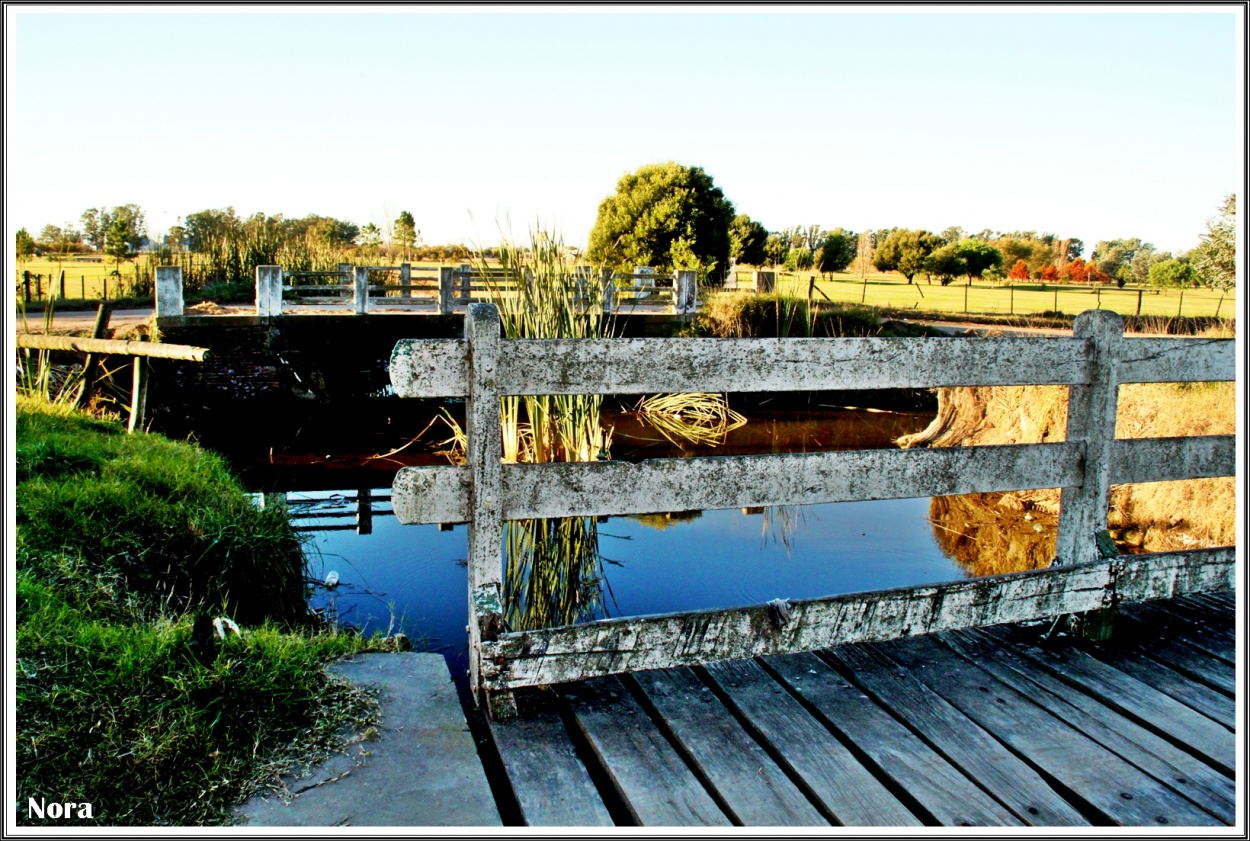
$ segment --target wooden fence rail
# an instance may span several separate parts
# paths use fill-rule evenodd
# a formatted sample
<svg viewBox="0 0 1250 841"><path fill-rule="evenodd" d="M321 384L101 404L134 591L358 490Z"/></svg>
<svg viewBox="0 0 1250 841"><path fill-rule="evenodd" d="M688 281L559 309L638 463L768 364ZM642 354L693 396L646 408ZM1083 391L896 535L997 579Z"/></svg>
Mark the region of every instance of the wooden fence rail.
<svg viewBox="0 0 1250 841"><path fill-rule="evenodd" d="M1125 338L1120 316L1096 309L1077 317L1073 337L872 339L646 339L502 340L495 306L473 303L466 314L464 340L402 340L391 355L391 379L401 397L466 397L467 465L460 467L404 468L394 480L392 506L401 523L469 523L470 667L474 690L493 715L508 715L513 688L629 671L819 648L849 642L1096 610L1130 598L1154 598L1233 586L1232 548L1125 558L1107 557L1105 538L1110 484L1234 475L1234 436L1115 440L1116 403L1121 382L1228 381L1236 376L1233 339ZM1049 569L962 582L744 608L605 620L541 630L511 631L503 625L501 537L504 520L901 498L1060 487L1062 493L1056 557ZM1064 443L650 460L635 464L621 462L501 464L500 401L501 395L914 388L1057 383L1069 387L1068 428Z"/></svg>

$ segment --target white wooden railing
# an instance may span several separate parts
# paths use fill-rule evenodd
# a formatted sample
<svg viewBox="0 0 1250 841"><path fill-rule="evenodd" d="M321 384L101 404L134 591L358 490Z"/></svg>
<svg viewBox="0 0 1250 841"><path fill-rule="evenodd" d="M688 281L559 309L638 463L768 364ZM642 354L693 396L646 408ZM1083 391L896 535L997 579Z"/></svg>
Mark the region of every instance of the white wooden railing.
<svg viewBox="0 0 1250 841"><path fill-rule="evenodd" d="M391 500L401 523L468 523L471 678L479 699L497 716L509 713L512 689L615 673L822 648L839 644L1091 611L1125 601L1232 587L1234 549L1106 557L1096 537L1107 529L1109 485L1234 474L1234 436L1116 440L1115 419L1119 383L1232 380L1235 374L1233 340L1124 337L1122 319L1109 311L1091 310L1076 318L1073 337L989 338L673 339L503 340L495 307L476 303L467 310L463 340L409 340L398 343L391 358L391 381L400 397L467 397L467 465L406 468L396 476ZM502 622L502 528L505 520L902 498L1061 487L1056 558L1049 569L956 582L740 608L601 620L541 630L509 631ZM649 460L635 464L621 462L502 464L500 396L541 394L782 391L1024 385L1069 385L1068 436L1064 443Z"/></svg>

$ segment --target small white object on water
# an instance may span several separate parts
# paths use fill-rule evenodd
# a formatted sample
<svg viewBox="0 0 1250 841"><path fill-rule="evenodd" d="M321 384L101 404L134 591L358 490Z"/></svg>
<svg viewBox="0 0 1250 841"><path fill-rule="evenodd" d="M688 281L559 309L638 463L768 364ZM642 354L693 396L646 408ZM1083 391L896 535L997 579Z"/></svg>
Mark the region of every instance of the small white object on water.
<svg viewBox="0 0 1250 841"><path fill-rule="evenodd" d="M339 575L337 571L331 570L326 576L324 584L327 589L333 589L337 587L339 583Z"/></svg>
<svg viewBox="0 0 1250 841"><path fill-rule="evenodd" d="M237 624L231 619L227 617L218 617L213 620L214 629L219 638L226 639L226 630L227 628L237 636L241 637L241 632Z"/></svg>

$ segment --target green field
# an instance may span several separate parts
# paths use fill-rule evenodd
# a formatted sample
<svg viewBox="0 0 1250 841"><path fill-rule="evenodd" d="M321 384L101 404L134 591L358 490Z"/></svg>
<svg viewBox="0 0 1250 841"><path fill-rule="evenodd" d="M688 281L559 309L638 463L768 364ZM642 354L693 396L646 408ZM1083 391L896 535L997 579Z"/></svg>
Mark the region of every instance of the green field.
<svg viewBox="0 0 1250 841"><path fill-rule="evenodd" d="M827 299L840 303L862 303L872 306L958 314L1037 314L1049 311L1072 315L1094 308L1110 309L1122 315L1163 316L1220 316L1232 319L1237 311L1235 298L1210 289L1168 289L1129 287L1043 284L1038 280L1011 286L960 282L945 287L927 284L920 278L910 285L898 274L869 273L865 281L848 273L835 273L823 279L816 275L814 301ZM784 293L806 297L812 274L778 273L778 287Z"/></svg>
<svg viewBox="0 0 1250 841"><path fill-rule="evenodd" d="M111 299L120 295L117 277L112 274L117 269L112 259L105 257L93 257L88 260L77 260L71 256L60 262L47 258L33 258L18 266L16 288L20 301L25 299L24 271L30 273L30 299L35 300L46 300L50 287L57 298L97 300L103 298L107 282L107 297ZM129 291L135 280L136 265L134 261L122 263L120 270L124 289ZM64 295L61 291L59 278L63 269L65 276Z"/></svg>

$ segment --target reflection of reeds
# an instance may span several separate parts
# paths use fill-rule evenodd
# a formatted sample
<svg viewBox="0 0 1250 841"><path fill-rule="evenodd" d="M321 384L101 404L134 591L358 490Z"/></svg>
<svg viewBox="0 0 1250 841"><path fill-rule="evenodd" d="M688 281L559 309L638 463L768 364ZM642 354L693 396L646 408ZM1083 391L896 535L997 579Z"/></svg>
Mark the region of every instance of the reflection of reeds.
<svg viewBox="0 0 1250 841"><path fill-rule="evenodd" d="M1046 568L1055 552L1056 510L1025 494L986 493L932 498L930 508L930 519L938 549L958 563L966 574L973 577L1025 571Z"/></svg>
<svg viewBox="0 0 1250 841"><path fill-rule="evenodd" d="M603 591L602 557L599 552L597 522L593 516L516 521L505 523L504 552L508 563L504 583L504 617L509 627L515 630L542 628L569 624L606 613Z"/></svg>
<svg viewBox="0 0 1250 841"><path fill-rule="evenodd" d="M680 447L684 442L702 446L720 446L729 432L742 426L747 422L744 416L730 409L724 395L708 393L677 393L652 395L642 398L633 411L658 431L671 443Z"/></svg>

